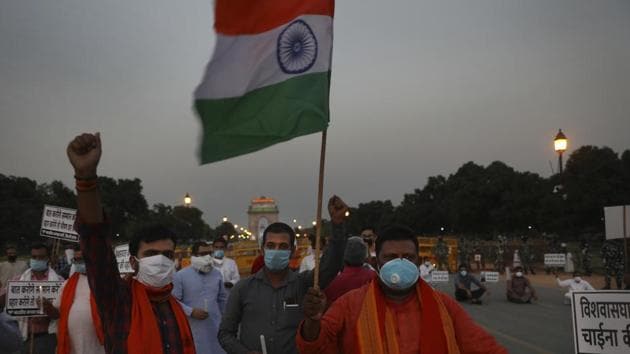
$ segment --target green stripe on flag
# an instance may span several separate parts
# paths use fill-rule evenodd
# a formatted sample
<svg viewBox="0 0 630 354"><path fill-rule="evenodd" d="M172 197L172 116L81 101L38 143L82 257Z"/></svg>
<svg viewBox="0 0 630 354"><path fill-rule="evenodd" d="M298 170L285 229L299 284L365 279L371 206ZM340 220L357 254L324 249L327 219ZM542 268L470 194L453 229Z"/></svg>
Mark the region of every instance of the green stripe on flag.
<svg viewBox="0 0 630 354"><path fill-rule="evenodd" d="M329 93L330 71L298 76L279 83L252 91L243 96L223 99L196 99L195 108L202 122L203 130L203 139L200 152L201 163L204 164L222 160L259 150L290 139L324 130L329 124Z"/></svg>

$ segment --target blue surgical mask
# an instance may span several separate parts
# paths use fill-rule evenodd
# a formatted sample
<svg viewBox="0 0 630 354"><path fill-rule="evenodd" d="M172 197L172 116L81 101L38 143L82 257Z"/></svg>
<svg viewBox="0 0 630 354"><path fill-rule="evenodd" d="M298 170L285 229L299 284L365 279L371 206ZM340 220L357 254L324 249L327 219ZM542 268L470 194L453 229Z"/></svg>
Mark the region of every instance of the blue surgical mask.
<svg viewBox="0 0 630 354"><path fill-rule="evenodd" d="M30 268L34 271L40 272L44 271L48 269L48 261L44 260L30 259Z"/></svg>
<svg viewBox="0 0 630 354"><path fill-rule="evenodd" d="M220 249L221 250L215 250L213 253L213 257L215 258L219 258L219 259L224 257L224 250Z"/></svg>
<svg viewBox="0 0 630 354"><path fill-rule="evenodd" d="M383 283L393 290L405 290L415 285L419 276L419 271L417 266L412 262L404 258L399 258L388 261L380 269L379 276Z"/></svg>
<svg viewBox="0 0 630 354"><path fill-rule="evenodd" d="M266 267L271 271L279 271L284 269L288 266L291 254L290 250L276 250L264 249L264 262Z"/></svg>

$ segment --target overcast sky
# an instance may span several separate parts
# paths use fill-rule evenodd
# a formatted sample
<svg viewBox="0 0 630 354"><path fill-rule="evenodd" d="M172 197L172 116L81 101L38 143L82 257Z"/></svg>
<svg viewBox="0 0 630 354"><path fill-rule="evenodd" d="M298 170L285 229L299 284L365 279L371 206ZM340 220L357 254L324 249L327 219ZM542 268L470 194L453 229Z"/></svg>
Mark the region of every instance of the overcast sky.
<svg viewBox="0 0 630 354"><path fill-rule="evenodd" d="M526 170L549 176L549 161L557 161L551 142L559 127L564 129L570 141L570 150L583 145L606 145L618 152L630 148L630 0L443 0L425 1L337 0L325 196L336 192L352 205L376 199L390 199L398 205L405 193L424 186L429 176L454 173L467 160L485 165L498 159L521 171ZM65 156L65 146L72 137L83 131L101 131L104 150L99 174L119 178L141 178L148 203L180 204L187 191L210 225L215 226L224 214L239 225L245 222L249 199L263 194L277 199L283 220L297 218L302 225L314 220L320 135L305 136L258 152L209 165L199 166L196 153L201 125L192 110L192 91L199 82L214 45L212 1L208 0L0 0L0 174L31 177L41 183L58 179L72 186L72 171Z"/></svg>

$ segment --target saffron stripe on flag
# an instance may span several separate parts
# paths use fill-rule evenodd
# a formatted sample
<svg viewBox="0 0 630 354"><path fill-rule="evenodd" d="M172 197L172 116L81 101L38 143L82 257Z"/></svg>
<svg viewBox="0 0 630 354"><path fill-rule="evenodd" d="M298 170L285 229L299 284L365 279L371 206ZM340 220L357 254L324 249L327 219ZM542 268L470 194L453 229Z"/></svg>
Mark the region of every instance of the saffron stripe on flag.
<svg viewBox="0 0 630 354"><path fill-rule="evenodd" d="M322 15L333 17L334 13L334 0L217 0L215 8L215 32L227 35L254 34L267 31L286 23L299 16L308 14L317 15ZM255 12L251 10L255 8Z"/></svg>
<svg viewBox="0 0 630 354"><path fill-rule="evenodd" d="M205 98L211 99L241 96L250 91L295 77L295 74L286 73L279 69L277 53L277 43L279 35L287 27L283 26L257 35L231 36L217 35L217 40L212 59L208 64L202 81L195 91L195 99ZM311 28L317 41L317 57L307 73L326 72L330 70L332 39L332 18L327 16L315 15L300 16L299 19L305 21Z"/></svg>
<svg viewBox="0 0 630 354"><path fill-rule="evenodd" d="M199 153L202 164L213 162L256 151L296 137L322 131L329 125L329 94L330 72L324 72L298 76L280 83L249 92L245 96L223 99L195 99L195 107L202 121L203 139Z"/></svg>

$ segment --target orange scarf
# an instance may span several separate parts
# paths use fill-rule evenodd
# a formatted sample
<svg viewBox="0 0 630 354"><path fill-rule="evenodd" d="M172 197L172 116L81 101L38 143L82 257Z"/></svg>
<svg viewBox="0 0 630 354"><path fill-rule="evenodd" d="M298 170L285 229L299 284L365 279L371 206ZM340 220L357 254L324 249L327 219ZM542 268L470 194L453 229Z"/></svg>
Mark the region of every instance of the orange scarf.
<svg viewBox="0 0 630 354"><path fill-rule="evenodd" d="M132 304L130 329L127 341L128 354L159 354L163 352L162 340L155 340L162 337L161 336L155 315L148 295L164 295L165 301L168 301L173 312L179 329L180 340L182 345L182 350L181 354L195 354L195 348L190 328L186 317L180 305L174 297L170 295L173 285L171 284L159 289L152 289L142 284L133 278L131 282Z"/></svg>
<svg viewBox="0 0 630 354"><path fill-rule="evenodd" d="M60 314L58 326L57 342L57 354L68 354L71 352L69 335L68 330L68 325L69 313L74 301L78 282L81 273L76 272L67 281L62 294L60 305ZM102 346L104 336L100 318L94 298L90 291L90 304L92 321L99 341Z"/></svg>
<svg viewBox="0 0 630 354"><path fill-rule="evenodd" d="M364 299L356 326L356 346L361 354L400 354L396 331L397 323L388 307L382 291L377 281L373 280L369 285ZM421 316L421 323L419 328L420 348L420 354L460 354L457 344L452 320L438 294L428 285L420 279L416 286L416 295L419 299L422 311Z"/></svg>

